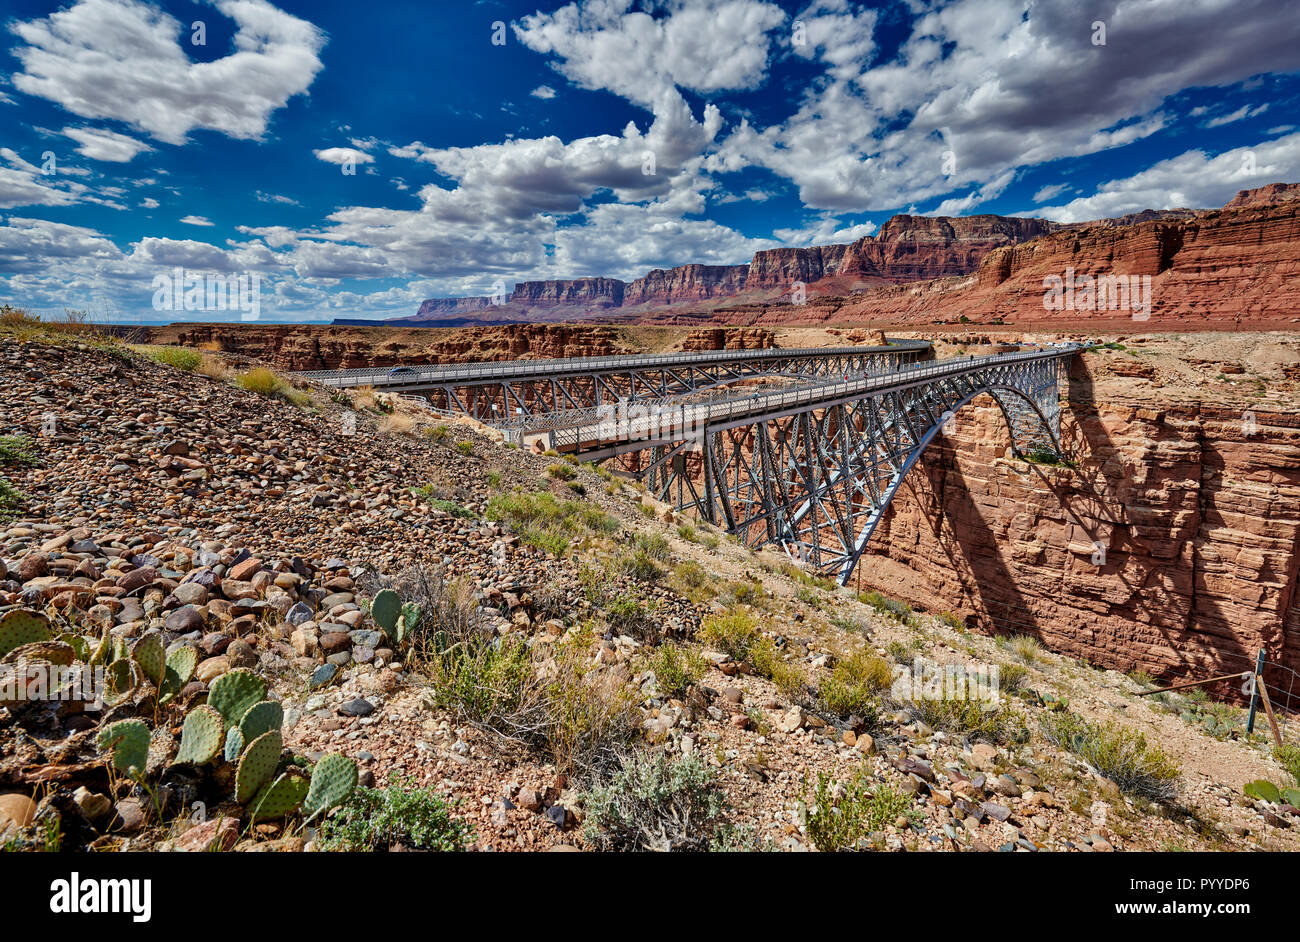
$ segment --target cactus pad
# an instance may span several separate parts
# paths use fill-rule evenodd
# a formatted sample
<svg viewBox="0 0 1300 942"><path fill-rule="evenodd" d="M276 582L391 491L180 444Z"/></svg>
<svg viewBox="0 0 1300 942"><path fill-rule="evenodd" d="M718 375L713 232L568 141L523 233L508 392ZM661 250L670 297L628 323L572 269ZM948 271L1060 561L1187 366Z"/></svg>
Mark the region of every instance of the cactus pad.
<svg viewBox="0 0 1300 942"><path fill-rule="evenodd" d="M225 761L233 763L237 761L245 745L245 740L242 733L238 727L232 727L227 731L224 744L224 756Z"/></svg>
<svg viewBox="0 0 1300 942"><path fill-rule="evenodd" d="M323 757L312 772L310 789L303 803L304 815L314 817L346 801L358 784L358 768L353 760L339 754L332 753Z"/></svg>
<svg viewBox="0 0 1300 942"><path fill-rule="evenodd" d="M198 661L198 650L191 645L183 642L172 645L167 653L166 664L176 673L179 683L182 688L192 680Z"/></svg>
<svg viewBox="0 0 1300 942"><path fill-rule="evenodd" d="M393 639L402 607L401 599L396 592L390 589L384 589L377 593L371 601L370 610L372 619L386 632L390 639Z"/></svg>
<svg viewBox="0 0 1300 942"><path fill-rule="evenodd" d="M131 652L131 657L139 666L142 674L154 684L155 688L161 689L165 678L166 666L165 650L161 634L155 631L144 635L134 645Z"/></svg>
<svg viewBox="0 0 1300 942"><path fill-rule="evenodd" d="M306 776L295 769L290 769L271 782L263 786L256 796L251 806L251 817L253 822L280 819L298 810L308 792L310 785Z"/></svg>
<svg viewBox="0 0 1300 942"><path fill-rule="evenodd" d="M21 645L48 640L52 637L47 618L39 612L28 610L13 610L0 617L0 655L4 655Z"/></svg>
<svg viewBox="0 0 1300 942"><path fill-rule="evenodd" d="M1274 783L1266 780L1257 780L1246 784L1242 789L1247 796L1271 803L1279 803L1282 798L1280 791Z"/></svg>
<svg viewBox="0 0 1300 942"><path fill-rule="evenodd" d="M1295 808L1300 809L1300 789L1294 788L1287 788L1282 790L1281 795L1283 801Z"/></svg>
<svg viewBox="0 0 1300 942"><path fill-rule="evenodd" d="M0 663L14 663L20 660L33 661L42 661L61 666L70 666L75 659L75 650L70 644L58 641L41 641L22 645L14 649L0 659Z"/></svg>
<svg viewBox="0 0 1300 942"><path fill-rule="evenodd" d="M186 716L183 724L180 746L173 764L204 765L216 757L221 750L222 744L222 716L214 709L206 705L201 705L192 710Z"/></svg>
<svg viewBox="0 0 1300 942"><path fill-rule="evenodd" d="M132 662L124 658L118 658L109 664L105 671L105 680L102 697L105 704L113 706L121 703L130 697L138 683L138 679L135 666Z"/></svg>
<svg viewBox="0 0 1300 942"><path fill-rule="evenodd" d="M280 703L276 701L262 701L250 707L245 713L239 724L240 730L244 737L245 741L250 742L265 733L274 730L280 730L283 724L283 709Z"/></svg>
<svg viewBox="0 0 1300 942"><path fill-rule="evenodd" d="M283 744L280 730L275 730L266 733L248 744L241 756L236 774L236 784L235 799L239 804L246 804L257 792L264 785L272 779L280 759Z"/></svg>
<svg viewBox="0 0 1300 942"><path fill-rule="evenodd" d="M92 665L98 665L106 663L112 650L113 637L110 629L107 625L96 647L90 654L88 658L88 663Z"/></svg>
<svg viewBox="0 0 1300 942"><path fill-rule="evenodd" d="M237 669L226 672L214 680L210 687L207 703L221 713L224 723L228 728L236 726L250 707L264 699L267 690L265 681L246 669Z"/></svg>
<svg viewBox="0 0 1300 942"><path fill-rule="evenodd" d="M149 730L141 720L130 719L116 722L104 728L98 734L97 745L101 752L111 752L113 769L136 776L142 775L147 765L150 742Z"/></svg>

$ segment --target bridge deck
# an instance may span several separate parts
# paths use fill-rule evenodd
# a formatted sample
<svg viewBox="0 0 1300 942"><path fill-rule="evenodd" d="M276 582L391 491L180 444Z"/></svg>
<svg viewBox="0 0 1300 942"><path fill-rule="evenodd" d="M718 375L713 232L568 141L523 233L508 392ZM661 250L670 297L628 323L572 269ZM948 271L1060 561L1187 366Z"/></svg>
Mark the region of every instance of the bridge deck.
<svg viewBox="0 0 1300 942"><path fill-rule="evenodd" d="M391 367L356 370L303 371L294 375L326 385L340 387L372 386L398 390L463 383L470 384L488 381L541 379L572 375L594 375L636 370L681 368L733 362L760 362L764 361L927 351L932 345L925 340L894 340L887 338L888 345L815 348L769 348L758 350L715 351L604 357L542 359L522 361L489 361L461 364L404 367L409 371L390 376Z"/></svg>
<svg viewBox="0 0 1300 942"><path fill-rule="evenodd" d="M1075 343L1043 350L948 360L845 381L815 383L793 390L732 397L700 404L685 403L660 408L648 415L620 415L607 410L602 420L576 425L566 422L563 413L555 413L555 428L540 435L549 448L581 455L588 460L598 460L660 444L679 441L692 435L773 419L812 409L828 408L868 396L922 385L944 377L965 375L1003 364L1028 362L1071 356L1083 348Z"/></svg>

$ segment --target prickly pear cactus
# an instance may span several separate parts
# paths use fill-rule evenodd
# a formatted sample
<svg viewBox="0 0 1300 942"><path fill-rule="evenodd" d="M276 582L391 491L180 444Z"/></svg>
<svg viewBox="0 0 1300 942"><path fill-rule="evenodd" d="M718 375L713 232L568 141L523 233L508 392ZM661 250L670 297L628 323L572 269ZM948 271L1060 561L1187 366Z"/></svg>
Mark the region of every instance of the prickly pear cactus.
<svg viewBox="0 0 1300 942"><path fill-rule="evenodd" d="M132 646L131 657L139 667L143 675L157 688L161 689L165 677L166 667L165 647L160 633L155 631L144 635Z"/></svg>
<svg viewBox="0 0 1300 942"><path fill-rule="evenodd" d="M73 649L76 660L89 661L91 654L91 650L85 638L73 632L65 632L57 636L55 640L67 644Z"/></svg>
<svg viewBox="0 0 1300 942"><path fill-rule="evenodd" d="M264 784L270 781L276 770L282 749L282 737L279 729L266 733L248 744L241 756L236 774L236 784L235 799L239 804L246 804Z"/></svg>
<svg viewBox="0 0 1300 942"><path fill-rule="evenodd" d="M39 612L21 609L8 612L0 617L0 657L21 645L49 640L52 636L47 618Z"/></svg>
<svg viewBox="0 0 1300 942"><path fill-rule="evenodd" d="M283 709L280 703L276 701L262 701L250 707L245 713L239 724L239 728L246 742L250 742L267 732L274 730L280 730L283 724Z"/></svg>
<svg viewBox="0 0 1300 942"><path fill-rule="evenodd" d="M14 663L20 660L29 662L42 661L61 666L70 666L75 659L75 650L70 644L59 641L42 641L24 644L14 649L0 659L0 663Z"/></svg>
<svg viewBox="0 0 1300 942"><path fill-rule="evenodd" d="M402 607L402 601L396 592L390 589L384 589L377 593L372 600L370 606L371 615L376 624L383 628L390 639L396 640L397 629Z"/></svg>
<svg viewBox="0 0 1300 942"><path fill-rule="evenodd" d="M242 733L238 727L232 727L227 731L224 744L224 758L226 762L233 763L237 761L246 744Z"/></svg>
<svg viewBox="0 0 1300 942"><path fill-rule="evenodd" d="M105 704L115 706L129 699L137 686L139 681L136 667L133 662L124 658L118 658L111 662L105 670L105 680L102 697Z"/></svg>
<svg viewBox="0 0 1300 942"><path fill-rule="evenodd" d="M263 786L250 805L252 822L281 819L297 810L308 793L310 784L306 776L296 769L290 769L271 782Z"/></svg>
<svg viewBox="0 0 1300 942"><path fill-rule="evenodd" d="M97 745L101 752L111 752L113 769L138 777L142 776L147 765L150 742L149 730L141 720L131 719L116 722L104 728L98 734Z"/></svg>
<svg viewBox="0 0 1300 942"><path fill-rule="evenodd" d="M396 632L397 637L391 639L397 644L402 644L420 619L422 610L420 605L414 602L408 602L403 604Z"/></svg>
<svg viewBox="0 0 1300 942"><path fill-rule="evenodd" d="M357 785L359 776L356 764L352 759L338 754L330 754L323 757L313 769L309 791L303 803L304 815L310 818L325 812L347 800Z"/></svg>
<svg viewBox="0 0 1300 942"><path fill-rule="evenodd" d="M221 750L223 726L221 716L216 710L206 705L201 705L192 710L186 715L182 728L181 742L173 764L191 764L197 766L204 765L216 757Z"/></svg>
<svg viewBox="0 0 1300 942"><path fill-rule="evenodd" d="M1275 784L1266 780L1258 780L1247 783L1242 789L1247 796L1271 803L1279 803L1282 799L1281 792Z"/></svg>
<svg viewBox="0 0 1300 942"><path fill-rule="evenodd" d="M106 663L112 650L113 637L110 630L109 626L105 626L102 636L98 644L87 660L92 667Z"/></svg>
<svg viewBox="0 0 1300 942"><path fill-rule="evenodd" d="M236 669L223 674L214 680L210 688L207 703L221 713L224 723L228 728L236 726L250 707L265 698L266 690L266 683L250 671L243 669Z"/></svg>
<svg viewBox="0 0 1300 942"><path fill-rule="evenodd" d="M1281 795L1283 801L1295 808L1300 809L1300 789L1294 788L1287 788L1282 790Z"/></svg>
<svg viewBox="0 0 1300 942"><path fill-rule="evenodd" d="M198 650L188 643L181 642L172 645L168 651L166 659L167 666L176 673L180 686L183 687L192 680L198 661Z"/></svg>

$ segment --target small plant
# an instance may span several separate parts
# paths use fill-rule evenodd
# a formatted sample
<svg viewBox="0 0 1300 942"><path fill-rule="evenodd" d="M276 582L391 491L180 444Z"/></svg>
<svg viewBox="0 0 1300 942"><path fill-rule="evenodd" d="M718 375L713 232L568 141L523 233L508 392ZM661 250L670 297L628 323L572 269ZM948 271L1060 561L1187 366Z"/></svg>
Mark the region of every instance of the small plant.
<svg viewBox="0 0 1300 942"><path fill-rule="evenodd" d="M25 495L11 484L4 476L0 474L0 520L8 519L25 501Z"/></svg>
<svg viewBox="0 0 1300 942"><path fill-rule="evenodd" d="M394 776L385 789L359 788L332 816L321 823L319 841L323 850L359 852L381 851L399 847L432 851L464 851L472 843L474 830L472 824L452 814L453 807L431 789L412 787L412 780Z"/></svg>
<svg viewBox="0 0 1300 942"><path fill-rule="evenodd" d="M435 443L442 443L447 437L449 433L449 428L445 423L425 429L425 433L428 438Z"/></svg>
<svg viewBox="0 0 1300 942"><path fill-rule="evenodd" d="M635 757L624 760L608 784L594 787L581 797L585 812L584 837L597 850L695 851L708 849L726 803L715 785L713 771L694 755L672 761L658 753L653 757Z"/></svg>
<svg viewBox="0 0 1300 942"><path fill-rule="evenodd" d="M748 613L734 608L725 613L710 615L703 620L699 632L700 640L705 644L740 661L746 659L760 635L756 620Z"/></svg>
<svg viewBox="0 0 1300 942"><path fill-rule="evenodd" d="M834 665L830 677L821 684L819 693L821 701L827 710L840 716L856 715L865 718L869 724L878 709L878 693L889 688L892 674L889 666L882 658L859 650L849 657L840 660Z"/></svg>
<svg viewBox="0 0 1300 942"><path fill-rule="evenodd" d="M1300 785L1300 747L1290 744L1285 744L1275 748L1273 754L1275 759L1283 766L1295 785Z"/></svg>
<svg viewBox="0 0 1300 942"><path fill-rule="evenodd" d="M696 529L692 526L688 524L680 524L677 530L679 537L684 540L691 543L695 543L698 538Z"/></svg>
<svg viewBox="0 0 1300 942"><path fill-rule="evenodd" d="M1041 644L1033 637L1026 635L1017 635L1010 639L1006 646L1025 664L1034 664L1041 660L1044 652Z"/></svg>
<svg viewBox="0 0 1300 942"><path fill-rule="evenodd" d="M548 466L547 473L553 478L560 481L568 481L574 479L577 475L577 471L572 465L565 463L555 463Z"/></svg>
<svg viewBox="0 0 1300 942"><path fill-rule="evenodd" d="M634 536L633 545L636 552L643 554L650 559L658 561L666 561L671 555L671 548L667 539L660 534L638 533Z"/></svg>
<svg viewBox="0 0 1300 942"><path fill-rule="evenodd" d="M768 637L760 637L750 648L748 659L755 672L771 681L784 695L792 700L800 700L805 696L807 685L807 677L797 665L780 657L775 642Z"/></svg>
<svg viewBox="0 0 1300 942"><path fill-rule="evenodd" d="M181 370L191 372L195 370L201 365L203 358L199 352L175 346L152 346L143 348L146 355L155 362Z"/></svg>
<svg viewBox="0 0 1300 942"><path fill-rule="evenodd" d="M934 729L970 738L996 743L1008 743L1024 737L1024 718L1021 714L993 701L969 697L920 697L909 703L910 714Z"/></svg>
<svg viewBox="0 0 1300 942"><path fill-rule="evenodd" d="M39 464L40 456L36 443L30 436L22 434L0 436L0 466L21 467L33 467Z"/></svg>
<svg viewBox="0 0 1300 942"><path fill-rule="evenodd" d="M905 602L889 598L874 590L858 594L858 600L874 609L877 613L894 619L906 625L912 624L914 617L914 613L910 605Z"/></svg>
<svg viewBox="0 0 1300 942"><path fill-rule="evenodd" d="M699 682L708 668L708 662L698 652L672 643L664 643L657 647L647 666L654 672L657 689L662 696L669 698L680 698L684 696L688 687Z"/></svg>
<svg viewBox="0 0 1300 942"><path fill-rule="evenodd" d="M613 561L612 569L617 573L625 575L640 581L653 584L659 582L663 577L664 571L656 562L654 558L643 549L637 548L630 554L620 556Z"/></svg>
<svg viewBox="0 0 1300 942"><path fill-rule="evenodd" d="M819 773L816 786L811 788L806 780L804 786L804 822L810 839L820 852L833 852L856 849L866 837L903 817L912 820L916 815L911 798L884 784L871 787L868 774L859 769L847 783L835 783L827 773Z"/></svg>
<svg viewBox="0 0 1300 942"><path fill-rule="evenodd" d="M604 611L607 620L612 628L620 633L639 638L650 638L653 634L654 625L651 615L651 609L647 604L632 596L625 594L620 594L606 604Z"/></svg>
<svg viewBox="0 0 1300 942"><path fill-rule="evenodd" d="M1175 797L1181 773L1178 765L1159 748L1149 744L1142 733L1111 723L1097 724L1084 719L1068 710L1050 714L1043 721L1043 731L1050 741L1082 758L1099 773L1115 782L1124 792L1158 801L1167 801Z"/></svg>
<svg viewBox="0 0 1300 942"><path fill-rule="evenodd" d="M461 441L457 443L456 448L457 452L463 456L467 457L474 454L474 444L470 441Z"/></svg>
<svg viewBox="0 0 1300 942"><path fill-rule="evenodd" d="M287 386L283 380L270 370L263 368L254 368L238 375L236 379L237 385L246 390L267 398L276 397L282 397L287 390Z"/></svg>

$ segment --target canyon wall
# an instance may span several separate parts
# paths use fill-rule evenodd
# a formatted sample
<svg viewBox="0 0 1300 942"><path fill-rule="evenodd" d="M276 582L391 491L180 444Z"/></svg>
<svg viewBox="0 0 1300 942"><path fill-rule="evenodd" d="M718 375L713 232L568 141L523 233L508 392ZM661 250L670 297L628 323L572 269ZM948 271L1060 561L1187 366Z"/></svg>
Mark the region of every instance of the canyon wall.
<svg viewBox="0 0 1300 942"><path fill-rule="evenodd" d="M744 264L731 266L687 265L671 269L656 269L628 284L623 296L623 303L628 306L651 303L670 304L685 301L700 301L718 297L731 297L743 290L750 265Z"/></svg>
<svg viewBox="0 0 1300 942"><path fill-rule="evenodd" d="M1042 219L978 215L967 217L931 217L900 215L889 219L875 236L861 239L850 246L835 274L900 283L967 274L974 271L991 250L1037 238L1051 231L1054 224Z"/></svg>
<svg viewBox="0 0 1300 942"><path fill-rule="evenodd" d="M427 330L417 328L316 326L312 325L178 324L146 329L146 342L173 344L260 360L290 371L394 366L403 363L445 363L610 355L635 352L618 337L615 328L594 325L524 324Z"/></svg>
<svg viewBox="0 0 1300 942"><path fill-rule="evenodd" d="M1157 677L1204 676L1248 669L1260 647L1274 660L1300 671L1300 414L1256 410L1254 430L1243 420L1243 408L1205 403L1189 397L1124 393L1108 379L1096 384L1082 356L1070 376L1069 408L1063 419L1063 442L1078 469L1032 465L1004 457L1010 440L998 408L984 396L958 414L955 434L936 441L905 483L869 545L856 575L861 586L878 588L935 611L951 610L981 630L1034 635L1051 648L1105 667L1143 670Z"/></svg>
<svg viewBox="0 0 1300 942"><path fill-rule="evenodd" d="M520 282L516 284L509 300L512 304L535 306L579 306L597 308L617 307L622 305L626 284L619 279L599 277L589 277L565 280Z"/></svg>
<svg viewBox="0 0 1300 942"><path fill-rule="evenodd" d="M828 245L803 248L784 248L758 251L750 264L744 287L749 290L787 289L796 281L808 284L837 273L849 245Z"/></svg>

